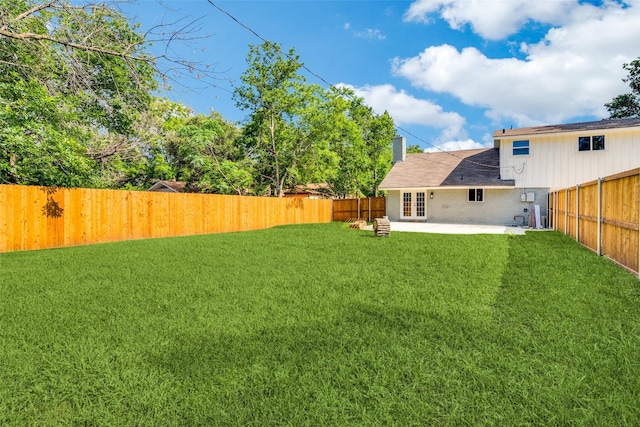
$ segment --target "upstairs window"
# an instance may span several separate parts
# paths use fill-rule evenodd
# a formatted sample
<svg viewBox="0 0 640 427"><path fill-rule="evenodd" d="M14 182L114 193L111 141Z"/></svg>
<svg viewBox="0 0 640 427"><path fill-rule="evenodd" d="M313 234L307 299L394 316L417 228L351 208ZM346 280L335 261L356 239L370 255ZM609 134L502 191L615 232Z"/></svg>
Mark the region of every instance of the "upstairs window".
<svg viewBox="0 0 640 427"><path fill-rule="evenodd" d="M528 155L529 153L529 140L524 140L520 141L513 141L513 154L514 156L519 155Z"/></svg>
<svg viewBox="0 0 640 427"><path fill-rule="evenodd" d="M578 151L597 151L605 149L605 135L600 135L598 136L582 136L578 138Z"/></svg>
<svg viewBox="0 0 640 427"><path fill-rule="evenodd" d="M605 148L605 139L604 135L600 135L602 136L593 136L592 139L592 150L604 150Z"/></svg>
<svg viewBox="0 0 640 427"><path fill-rule="evenodd" d="M578 147L579 151L590 151L591 149L591 137L589 136L578 137Z"/></svg>
<svg viewBox="0 0 640 427"><path fill-rule="evenodd" d="M483 189L469 189L468 194L468 201L471 202L483 202Z"/></svg>

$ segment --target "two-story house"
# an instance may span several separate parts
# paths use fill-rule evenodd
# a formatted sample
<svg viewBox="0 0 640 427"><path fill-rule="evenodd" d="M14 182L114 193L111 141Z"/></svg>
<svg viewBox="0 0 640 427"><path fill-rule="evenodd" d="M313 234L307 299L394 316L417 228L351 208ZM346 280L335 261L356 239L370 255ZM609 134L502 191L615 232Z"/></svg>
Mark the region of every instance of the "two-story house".
<svg viewBox="0 0 640 427"><path fill-rule="evenodd" d="M406 154L404 137L396 136L393 141L394 165L379 187L387 192L387 215L392 220L397 220L490 224L528 224L537 205L543 220L546 214L549 190L572 186L606 176L640 167L640 118L631 118L558 125L496 130L494 134L494 148L445 152Z"/></svg>

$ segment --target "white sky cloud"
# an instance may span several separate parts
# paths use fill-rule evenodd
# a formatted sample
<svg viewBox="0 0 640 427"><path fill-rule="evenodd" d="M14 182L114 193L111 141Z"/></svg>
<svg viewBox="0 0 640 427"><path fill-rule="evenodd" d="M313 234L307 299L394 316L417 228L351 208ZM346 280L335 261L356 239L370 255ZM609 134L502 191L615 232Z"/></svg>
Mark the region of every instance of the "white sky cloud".
<svg viewBox="0 0 640 427"><path fill-rule="evenodd" d="M453 151L464 150L470 149L487 148L484 145L471 139L467 139L465 140L453 141L449 141L438 144L438 148L433 147L429 147L424 150L426 152Z"/></svg>
<svg viewBox="0 0 640 427"><path fill-rule="evenodd" d="M593 6L586 4L579 4L577 0L540 0L536 1L526 0L493 1L481 0L418 0L411 4L404 17L405 21L416 21L429 22L431 14L438 14L448 23L451 28L460 29L469 24L474 32L486 39L497 40L518 32L521 26L531 21L554 25L562 25L573 16L592 14L598 9Z"/></svg>
<svg viewBox="0 0 640 427"><path fill-rule="evenodd" d="M636 58L639 54L637 43L640 38L640 1L627 8L612 3L600 9L589 6L570 6L574 2L562 0L557 2L514 2L522 6L517 12L523 17L541 19L549 13L542 4L559 3L553 7L569 7L573 12L572 16L564 17L565 25L551 29L539 43L520 46L526 58L491 59L475 48L470 47L460 50L449 45L431 46L415 57L394 60L393 69L395 74L409 79L412 85L429 91L451 94L466 104L487 109L486 115L501 125L506 121L517 126L558 123L574 117L590 115L602 117L608 116L603 105L618 94L628 92L630 88L620 80L627 75L621 65ZM447 10L469 4L470 10L477 6L478 0L422 0L413 4L407 15L424 16L431 10ZM480 2L489 8L512 10L511 2ZM477 17L473 28L481 28L480 21L489 18ZM510 22L520 22L516 16ZM555 14L562 14L560 9L556 9Z"/></svg>
<svg viewBox="0 0 640 427"><path fill-rule="evenodd" d="M371 39L382 40L386 39L386 37L380 30L376 29L369 29L369 28L362 31L358 31L354 32L355 36L360 38L367 39Z"/></svg>
<svg viewBox="0 0 640 427"><path fill-rule="evenodd" d="M379 29L367 28L360 31L353 29L353 35L359 38L373 40L386 40L386 35L382 33ZM347 22L343 24L343 30L348 31L352 30L351 23Z"/></svg>
<svg viewBox="0 0 640 427"><path fill-rule="evenodd" d="M466 134L463 129L466 120L457 113L443 111L442 107L430 101L416 98L402 90L398 91L394 86L389 84L374 86L355 87L351 85L341 84L343 86L351 88L357 96L362 98L378 115L386 111L393 117L397 126L410 125L422 125L442 130L441 134L436 143L458 138L465 138Z"/></svg>

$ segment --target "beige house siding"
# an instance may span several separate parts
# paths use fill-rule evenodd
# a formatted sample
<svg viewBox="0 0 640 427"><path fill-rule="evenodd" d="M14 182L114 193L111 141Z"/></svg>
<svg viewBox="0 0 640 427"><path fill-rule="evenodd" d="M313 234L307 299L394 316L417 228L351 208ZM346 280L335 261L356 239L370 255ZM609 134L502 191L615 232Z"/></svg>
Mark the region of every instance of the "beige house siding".
<svg viewBox="0 0 640 427"><path fill-rule="evenodd" d="M492 224L513 224L516 216L516 223L529 224L528 218L538 204L542 217L547 216L549 190L571 186L640 167L640 118L607 120L526 128L498 130L494 132L494 148L452 152L408 154L403 161L397 161L379 187L388 192L387 211L390 220L423 220L437 222ZM413 193L413 202L420 191L425 193L426 216L418 217L422 205L414 203L409 217L402 218L402 195L404 191ZM579 151L579 140L581 136L589 137L604 136L604 150ZM468 202L468 188L484 188L484 202ZM528 141L528 153L523 155L513 155L514 141ZM535 202L520 201L523 193L535 193ZM433 200L429 196L432 191L434 195Z"/></svg>
<svg viewBox="0 0 640 427"><path fill-rule="evenodd" d="M561 133L550 135L522 135L496 138L496 145L500 146L501 175L503 179L514 179L517 188L547 187L552 188L567 187L624 171L640 167L640 128L624 128ZM578 138L582 136L596 136L605 135L605 151L578 151ZM529 140L529 155L513 156L513 141Z"/></svg>

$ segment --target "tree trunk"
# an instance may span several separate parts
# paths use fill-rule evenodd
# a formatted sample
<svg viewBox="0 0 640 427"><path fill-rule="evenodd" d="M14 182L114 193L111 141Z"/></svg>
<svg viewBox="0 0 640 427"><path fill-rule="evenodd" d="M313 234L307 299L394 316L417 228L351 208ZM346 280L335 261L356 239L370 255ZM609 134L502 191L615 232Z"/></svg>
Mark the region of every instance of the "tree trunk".
<svg viewBox="0 0 640 427"><path fill-rule="evenodd" d="M270 136L274 161L275 173L275 182L276 186L275 190L276 194L274 195L277 197L283 197L282 184L280 178L280 171L276 144L275 137L275 120L273 112L270 115L270 122L269 126L270 132Z"/></svg>

